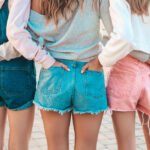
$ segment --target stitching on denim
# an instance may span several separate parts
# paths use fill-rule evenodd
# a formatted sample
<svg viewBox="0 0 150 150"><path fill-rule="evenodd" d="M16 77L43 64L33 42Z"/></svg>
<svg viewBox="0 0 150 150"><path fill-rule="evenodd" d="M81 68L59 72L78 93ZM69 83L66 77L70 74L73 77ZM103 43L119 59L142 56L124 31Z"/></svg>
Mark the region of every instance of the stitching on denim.
<svg viewBox="0 0 150 150"><path fill-rule="evenodd" d="M10 94L10 91L9 93L6 89L5 91L4 85L4 81L2 79L1 83L1 87L2 93L3 91L5 95L16 96L18 96L23 95L29 91L29 89L28 88L24 88L24 91L20 93L21 92L15 93L14 92ZM27 81L30 88L31 86L31 80L29 75L28 74Z"/></svg>
<svg viewBox="0 0 150 150"><path fill-rule="evenodd" d="M66 71L62 68L56 67L52 67L56 69L57 68L62 69L61 78L59 81L59 83L58 87L52 90L53 89L50 90L46 89L45 91L44 89L42 90L41 89L38 85L38 89L41 90L45 95L54 94L55 94L59 91L60 91L62 84L65 72ZM46 70L47 71L49 72L49 70ZM52 69L52 68L51 67L51 69ZM45 70L44 70L44 71L45 71Z"/></svg>
<svg viewBox="0 0 150 150"><path fill-rule="evenodd" d="M103 83L100 83L104 85L102 86L104 87L100 88L99 89L100 94L98 95L93 95L92 93L91 97L92 96L97 99L104 96L105 95L106 95L105 83L104 83L104 78L102 76L103 72L87 71L89 72L92 73L90 72L96 73L96 74L101 76L101 82L103 82ZM88 86L89 88L88 83L89 78L88 80L89 77L87 77L91 75L89 75L85 72L83 75L85 75L84 79L85 85L85 93L87 97L89 95L88 92ZM102 80L103 80L103 81L102 81ZM104 94L104 93L105 93L105 94Z"/></svg>

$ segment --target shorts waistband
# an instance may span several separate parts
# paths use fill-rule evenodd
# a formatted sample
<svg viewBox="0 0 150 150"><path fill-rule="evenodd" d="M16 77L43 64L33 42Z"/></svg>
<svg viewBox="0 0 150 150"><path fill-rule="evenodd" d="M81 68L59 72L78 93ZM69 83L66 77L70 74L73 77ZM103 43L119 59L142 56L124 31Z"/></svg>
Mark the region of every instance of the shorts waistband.
<svg viewBox="0 0 150 150"><path fill-rule="evenodd" d="M142 63L144 62L141 62L132 56L130 55L127 56L118 62L125 62L123 61L130 63L138 65L140 63L144 64Z"/></svg>
<svg viewBox="0 0 150 150"><path fill-rule="evenodd" d="M135 58L129 55L127 56L123 59L118 62L119 63L124 64L128 64L132 66L134 66L134 68L140 68L140 70L145 70L150 71L150 65L147 64L138 60Z"/></svg>
<svg viewBox="0 0 150 150"><path fill-rule="evenodd" d="M69 66L76 67L82 67L88 62L83 62L71 60L57 59L56 60Z"/></svg>
<svg viewBox="0 0 150 150"><path fill-rule="evenodd" d="M33 61L28 60L23 57L18 57L20 58L11 59L13 60L7 61L5 60L0 62L0 70L4 70L7 69L5 70L10 69L10 70L13 69L11 70L16 69L31 69L29 68L33 69L34 64Z"/></svg>

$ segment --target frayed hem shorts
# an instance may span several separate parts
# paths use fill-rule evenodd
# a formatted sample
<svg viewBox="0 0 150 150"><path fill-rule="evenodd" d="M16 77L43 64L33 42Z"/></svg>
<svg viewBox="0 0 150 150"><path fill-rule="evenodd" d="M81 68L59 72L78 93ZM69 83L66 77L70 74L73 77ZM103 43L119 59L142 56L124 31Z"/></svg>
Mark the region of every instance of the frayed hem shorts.
<svg viewBox="0 0 150 150"><path fill-rule="evenodd" d="M121 60L115 65L114 65L112 69L109 77L107 90L109 103L110 109L114 111L121 111L123 112L140 110L139 111L146 114L150 117L150 65L141 62L130 56L127 56L127 57Z"/></svg>
<svg viewBox="0 0 150 150"><path fill-rule="evenodd" d="M83 62L79 62L67 60L58 60L58 61L63 63L69 67L70 71L68 72L63 69L64 68L54 66L48 69L49 70L43 69L41 71L39 81L34 101L34 104L38 106L41 109L49 111L53 111L61 113L61 114L72 111L77 114L87 114L85 113L93 114L97 114L104 111L108 109L108 108L105 85L104 80L104 75L103 71L97 72L99 71L86 71L83 75L81 72L82 67L87 63Z"/></svg>

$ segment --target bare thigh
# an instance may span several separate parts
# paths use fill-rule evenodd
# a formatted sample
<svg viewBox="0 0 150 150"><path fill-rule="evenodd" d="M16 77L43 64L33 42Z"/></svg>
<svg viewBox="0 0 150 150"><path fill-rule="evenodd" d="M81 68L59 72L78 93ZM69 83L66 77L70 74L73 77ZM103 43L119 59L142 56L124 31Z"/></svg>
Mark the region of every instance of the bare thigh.
<svg viewBox="0 0 150 150"><path fill-rule="evenodd" d="M136 150L136 146L135 133L135 112L113 112L112 119L113 119L113 123L115 131L117 141L118 145L118 150Z"/></svg>
<svg viewBox="0 0 150 150"><path fill-rule="evenodd" d="M96 150L97 140L100 126L102 121L103 115L103 113L101 113L97 115L86 114L78 115L77 114L73 116L73 120L75 133L75 150Z"/></svg>
<svg viewBox="0 0 150 150"><path fill-rule="evenodd" d="M147 150L150 150L150 125L149 127L150 123L150 117L147 115L140 112L138 112L141 123L141 124L145 124L143 126L143 130L146 142L147 146Z"/></svg>
<svg viewBox="0 0 150 150"><path fill-rule="evenodd" d="M41 110L42 117L44 125L45 132L48 146L48 150L68 150L69 148L69 127L70 123L71 113L65 113L64 115L60 115L59 113L51 111L47 111Z"/></svg>
<svg viewBox="0 0 150 150"><path fill-rule="evenodd" d="M28 150L29 142L32 130L33 123L34 117L34 106L30 108L25 110L17 111L8 110L8 116L10 128L9 143L9 150Z"/></svg>
<svg viewBox="0 0 150 150"><path fill-rule="evenodd" d="M6 122L6 116L7 112L6 108L2 107L0 107L0 150L1 150L3 149L4 141L5 126Z"/></svg>

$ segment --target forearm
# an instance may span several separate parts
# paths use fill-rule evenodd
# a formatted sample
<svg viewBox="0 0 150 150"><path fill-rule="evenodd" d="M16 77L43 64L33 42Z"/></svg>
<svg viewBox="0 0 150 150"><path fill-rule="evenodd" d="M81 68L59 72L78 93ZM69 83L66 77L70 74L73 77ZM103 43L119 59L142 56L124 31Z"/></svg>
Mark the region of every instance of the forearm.
<svg viewBox="0 0 150 150"><path fill-rule="evenodd" d="M133 48L132 47L126 39L120 38L116 36L112 36L110 40L107 42L106 46L104 46L102 51L99 55L99 57L98 55L101 64L105 67L110 67L115 64L120 60L125 57L131 52Z"/></svg>
<svg viewBox="0 0 150 150"><path fill-rule="evenodd" d="M6 43L5 43L1 45L0 46L0 61L5 60L9 60L14 58L22 56L13 48L13 46L8 42Z"/></svg>
<svg viewBox="0 0 150 150"><path fill-rule="evenodd" d="M127 56L134 48L135 44L133 38L134 36L132 28L131 19L131 15L128 9L124 3L123 1L117 0L109 0L110 4L109 10L112 24L112 30L110 36L110 38L104 47L102 52L99 56L99 59L102 65L106 67L109 67L113 65L123 58Z"/></svg>

